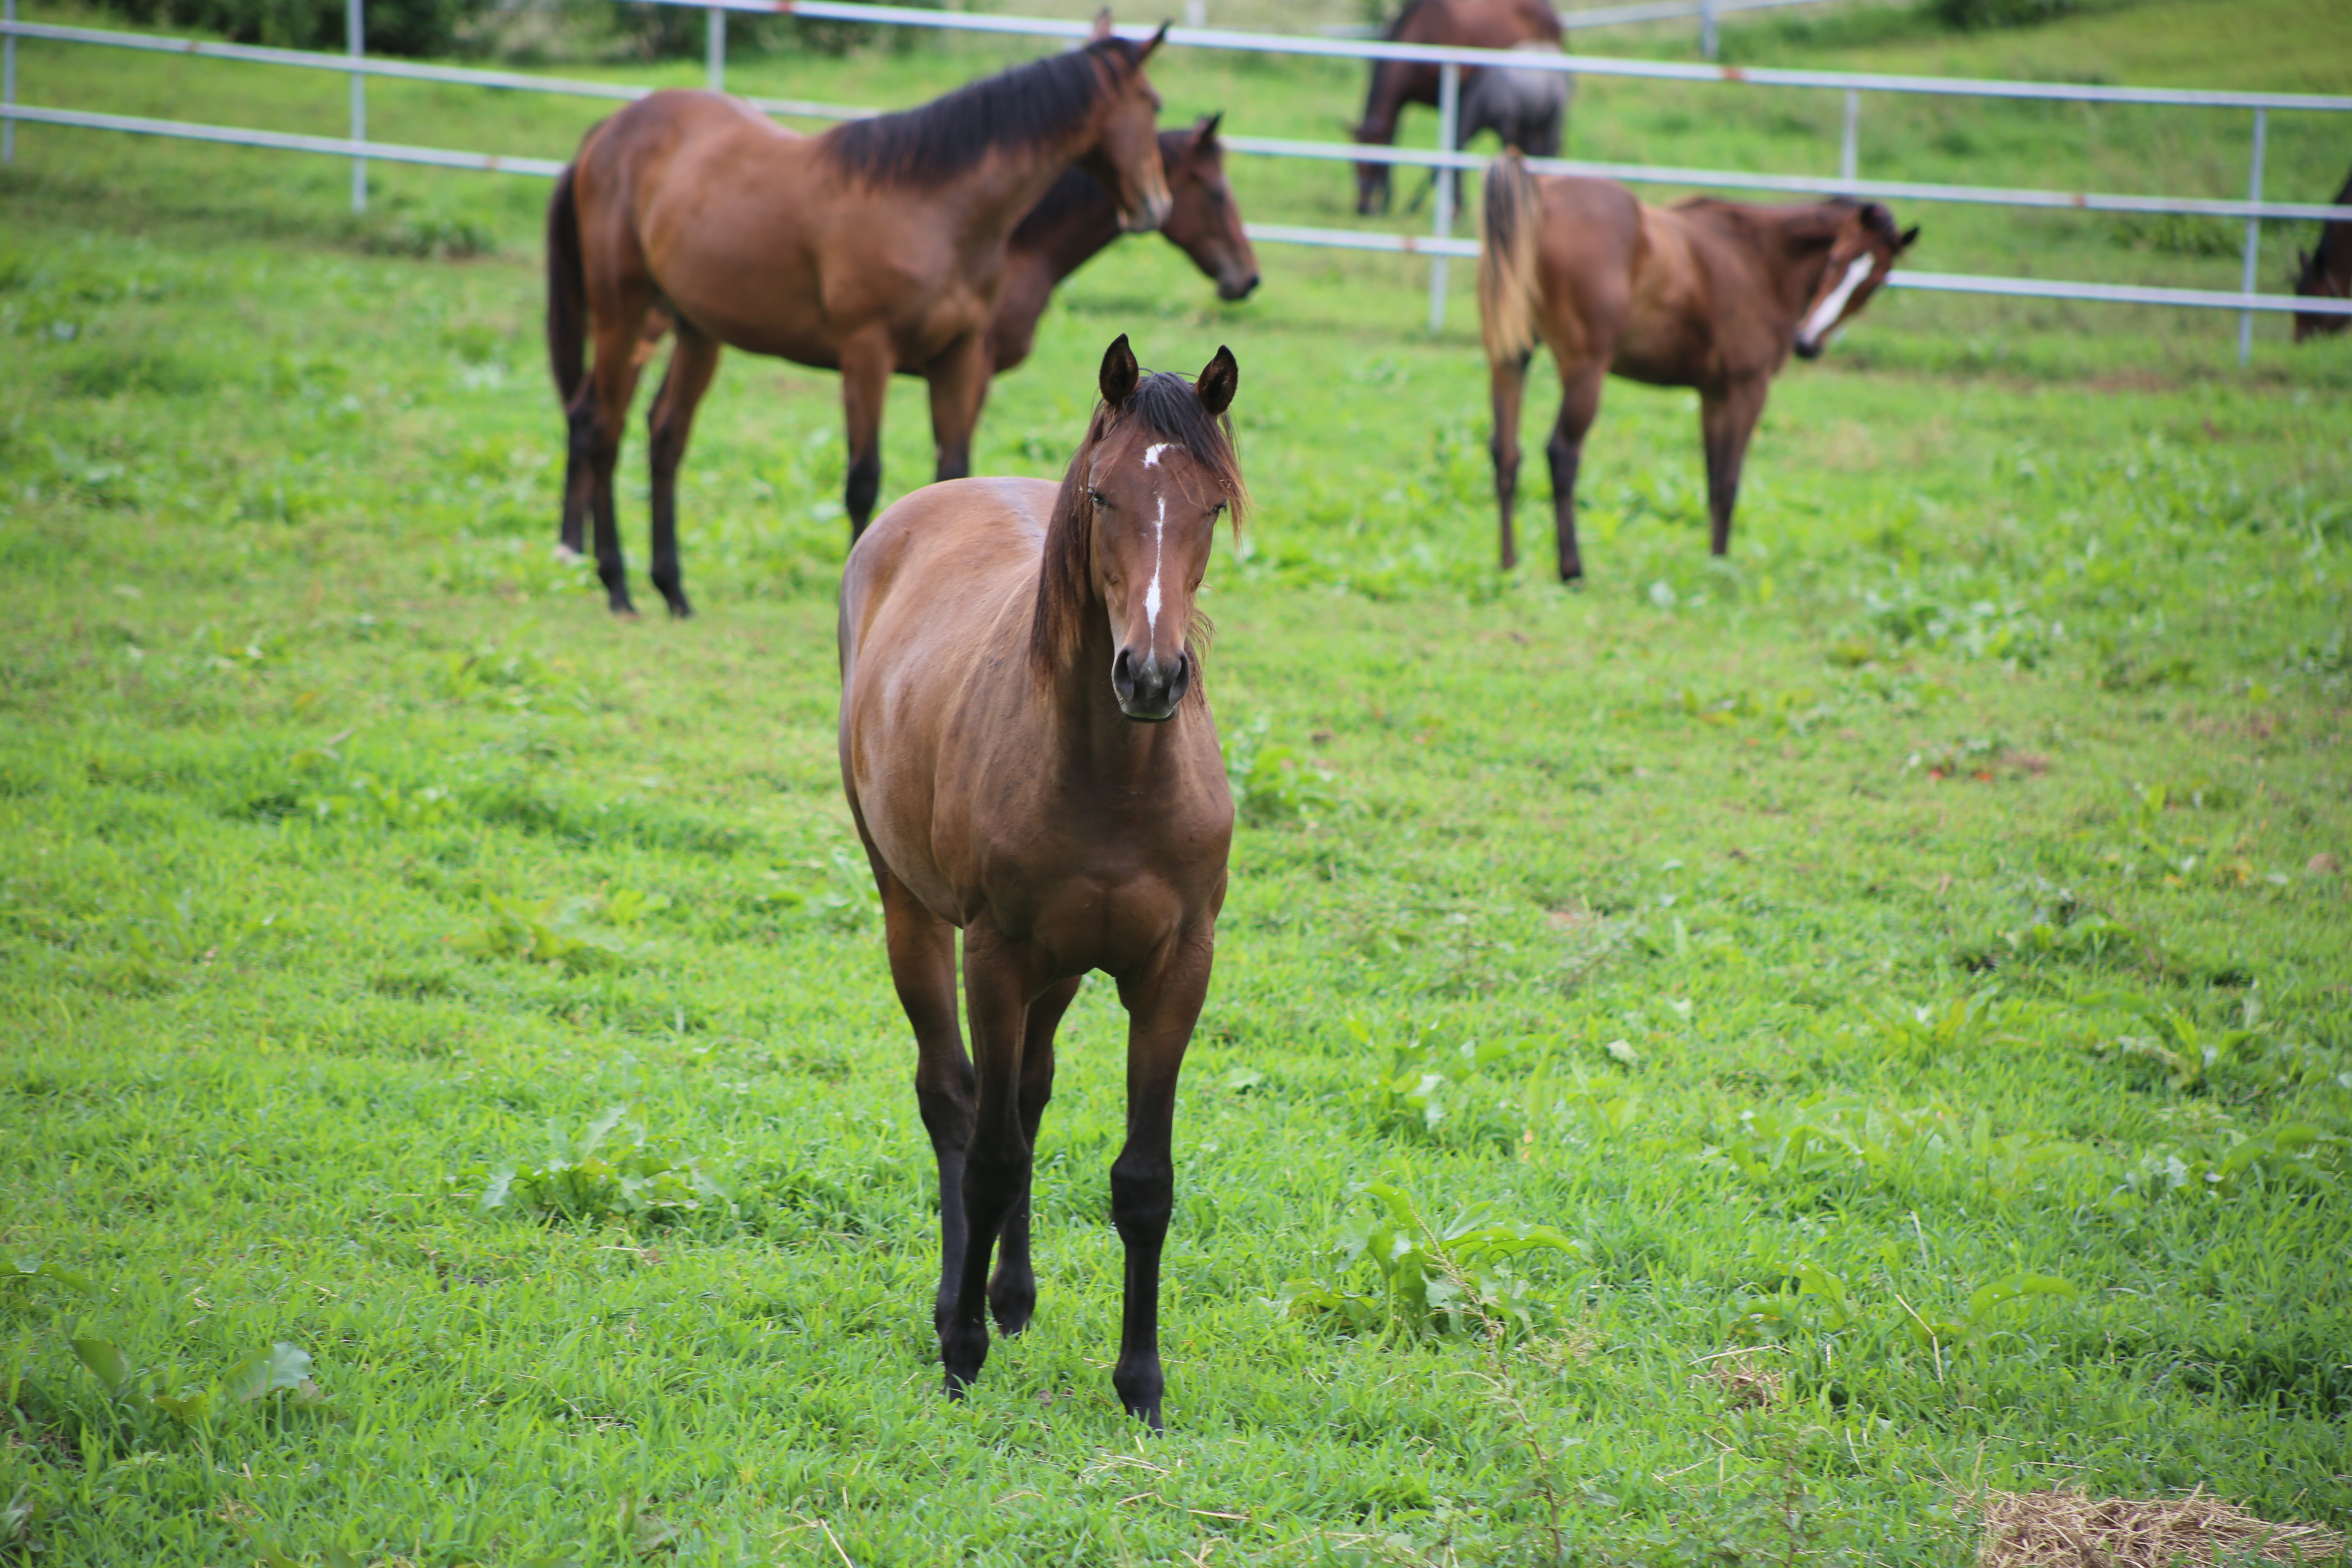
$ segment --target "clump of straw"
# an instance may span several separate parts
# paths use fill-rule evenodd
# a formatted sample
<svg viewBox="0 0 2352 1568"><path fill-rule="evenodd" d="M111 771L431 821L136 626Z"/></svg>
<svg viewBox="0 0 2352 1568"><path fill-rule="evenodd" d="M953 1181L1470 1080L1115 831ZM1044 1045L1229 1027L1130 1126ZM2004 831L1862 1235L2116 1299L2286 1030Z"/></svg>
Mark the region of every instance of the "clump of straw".
<svg viewBox="0 0 2352 1568"><path fill-rule="evenodd" d="M2094 1500L2073 1490L1989 1494L1984 1508L1985 1536L1979 1568L2222 1568L2223 1564L2268 1563L2315 1565L2352 1562L2352 1541L2318 1524L2266 1521L2230 1503L2196 1494L2175 1500Z"/></svg>

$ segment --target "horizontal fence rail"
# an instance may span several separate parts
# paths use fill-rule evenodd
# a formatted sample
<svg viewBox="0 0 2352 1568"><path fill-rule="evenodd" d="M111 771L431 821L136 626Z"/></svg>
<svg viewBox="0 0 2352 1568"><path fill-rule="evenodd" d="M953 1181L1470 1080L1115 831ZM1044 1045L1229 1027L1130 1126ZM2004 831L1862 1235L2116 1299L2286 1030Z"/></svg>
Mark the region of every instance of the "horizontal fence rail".
<svg viewBox="0 0 2352 1568"><path fill-rule="evenodd" d="M2270 111L2352 112L2352 96L2158 89L1729 67L1522 51L1496 51L1180 26L1167 34L1171 46L1343 59L1422 61L1441 66L1447 104L1457 102L1461 70L1491 65L1627 79L1843 90L1844 138L1837 176L1777 174L1570 160L1529 160L1538 172L1584 174L1638 184L2119 214L2175 214L2245 221L2244 277L2239 291L1896 271L1888 285L1939 292L2239 310L2242 363L2249 352L2255 312L2352 316L2352 300L2255 293L2255 252L2261 219L2352 221L2352 206L2261 200L2263 151ZM549 177L562 171L562 161L378 142L365 135L363 81L378 78L629 101L657 89L633 84L214 42L16 20L16 0L5 0L5 81L0 95L0 132L10 157L18 121L339 156L353 160L353 207L363 208L365 160ZM1864 180L1855 174L1860 92L2252 110L2255 154L2246 200ZM16 42L21 38L343 73L352 79L352 132L346 138L296 134L16 103ZM1424 236L1265 223L1247 226L1257 242L1428 257L1432 264L1432 328L1443 323L1446 262L1477 256L1477 242L1451 236L1454 181L1488 159L1453 150L1453 120L1446 120L1437 151L1226 135L1225 146L1246 155L1426 167L1438 184L1438 232ZM707 11L710 85L722 86L725 13L733 11L1001 36L1083 40L1093 31L1088 23L813 0L659 0ZM1673 0L1565 15L1588 25L1754 9L1805 0ZM866 118L885 110L806 100L746 98L767 113L835 121Z"/></svg>

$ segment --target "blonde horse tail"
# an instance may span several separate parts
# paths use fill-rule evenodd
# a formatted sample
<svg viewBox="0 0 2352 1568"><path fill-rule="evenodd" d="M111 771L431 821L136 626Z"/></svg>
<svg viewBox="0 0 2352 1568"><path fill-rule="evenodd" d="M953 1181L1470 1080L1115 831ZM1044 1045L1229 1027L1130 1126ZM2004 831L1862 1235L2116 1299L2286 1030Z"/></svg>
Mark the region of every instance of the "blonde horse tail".
<svg viewBox="0 0 2352 1568"><path fill-rule="evenodd" d="M1537 342L1538 241L1540 230L1540 195L1536 179L1517 150L1510 150L1486 165L1484 181L1484 237L1478 269L1477 289L1485 345L1491 365L1525 362Z"/></svg>

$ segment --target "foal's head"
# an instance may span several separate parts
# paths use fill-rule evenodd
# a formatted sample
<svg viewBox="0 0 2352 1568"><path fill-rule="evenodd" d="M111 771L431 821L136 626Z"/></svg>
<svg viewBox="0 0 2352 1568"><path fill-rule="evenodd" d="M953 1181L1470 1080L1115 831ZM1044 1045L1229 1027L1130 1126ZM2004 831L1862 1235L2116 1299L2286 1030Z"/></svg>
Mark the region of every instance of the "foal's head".
<svg viewBox="0 0 2352 1568"><path fill-rule="evenodd" d="M1247 500L1225 416L1238 386L1238 367L1229 350L1221 347L1195 382L1170 373L1142 373L1123 333L1107 351L1098 377L1102 399L1061 489L1049 531L1033 628L1032 652L1048 670L1059 670L1079 656L1090 616L1105 614L1113 651L1108 674L1119 709L1129 719L1156 723L1174 717L1194 681L1194 599L1211 555L1217 518L1230 511L1237 528Z"/></svg>
<svg viewBox="0 0 2352 1568"><path fill-rule="evenodd" d="M1259 283L1258 267L1224 171L1223 145L1216 137L1222 114L1207 116L1191 130L1160 133L1160 148L1173 204L1162 233L1187 254L1204 273L1214 279L1220 299L1231 301L1245 299Z"/></svg>
<svg viewBox="0 0 2352 1568"><path fill-rule="evenodd" d="M1794 352L1802 359L1818 357L1834 329L1858 312L1886 279L1897 258L1916 242L1920 232L1917 226L1898 233L1890 211L1875 202L1853 206L1835 235L1821 281L1795 331Z"/></svg>

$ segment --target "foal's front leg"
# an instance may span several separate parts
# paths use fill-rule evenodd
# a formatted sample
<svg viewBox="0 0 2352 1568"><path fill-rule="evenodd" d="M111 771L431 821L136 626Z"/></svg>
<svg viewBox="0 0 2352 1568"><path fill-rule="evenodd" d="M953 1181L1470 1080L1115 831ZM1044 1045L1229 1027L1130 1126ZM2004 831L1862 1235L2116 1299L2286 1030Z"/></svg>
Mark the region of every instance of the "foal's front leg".
<svg viewBox="0 0 2352 1568"><path fill-rule="evenodd" d="M1028 953L978 920L965 930L963 985L979 1091L961 1176L966 1239L955 1296L940 1332L946 1392L955 1398L976 1378L987 1356L990 1337L987 1323L991 1255L997 1238L1028 1194L1032 1151L1023 1125L1021 1084L1025 1026L1031 1001L1045 988L1034 977Z"/></svg>
<svg viewBox="0 0 2352 1568"><path fill-rule="evenodd" d="M848 454L845 497L853 546L865 531L879 491L882 471L880 431L895 356L886 330L876 327L844 342L840 353Z"/></svg>
<svg viewBox="0 0 2352 1568"><path fill-rule="evenodd" d="M1112 1215L1125 1249L1121 1347L1112 1381L1126 1410L1160 1431L1164 1379L1159 1352L1157 1299L1161 1252L1173 1207L1172 1122L1181 1064L1205 997L1213 960L1213 929L1202 928L1175 935L1141 974L1120 980L1120 995L1129 1014L1127 1140L1110 1172Z"/></svg>

